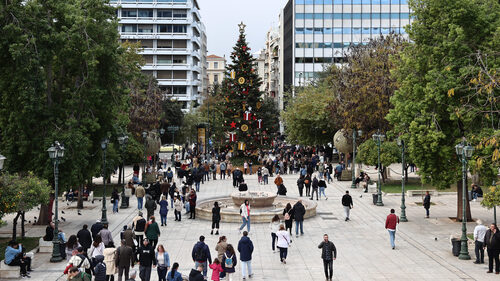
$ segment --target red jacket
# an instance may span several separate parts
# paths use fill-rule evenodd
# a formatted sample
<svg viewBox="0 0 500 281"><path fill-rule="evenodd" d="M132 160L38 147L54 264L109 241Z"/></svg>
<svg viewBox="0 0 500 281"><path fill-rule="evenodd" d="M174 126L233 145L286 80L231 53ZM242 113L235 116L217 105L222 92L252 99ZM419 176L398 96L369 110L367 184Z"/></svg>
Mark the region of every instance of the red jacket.
<svg viewBox="0 0 500 281"><path fill-rule="evenodd" d="M385 226L386 229L390 229L395 230L396 228L396 226L399 222L399 218L394 214L389 214L386 219Z"/></svg>

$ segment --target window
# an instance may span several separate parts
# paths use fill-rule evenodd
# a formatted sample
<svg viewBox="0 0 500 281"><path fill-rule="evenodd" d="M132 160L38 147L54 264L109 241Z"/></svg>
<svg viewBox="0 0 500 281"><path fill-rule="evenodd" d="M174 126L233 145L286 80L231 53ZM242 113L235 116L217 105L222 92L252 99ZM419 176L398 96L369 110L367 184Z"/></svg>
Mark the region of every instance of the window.
<svg viewBox="0 0 500 281"><path fill-rule="evenodd" d="M160 33L168 33L172 32L172 25L157 25L157 32Z"/></svg>
<svg viewBox="0 0 500 281"><path fill-rule="evenodd" d="M187 18L187 11L185 10L174 10L173 13L173 17L176 18Z"/></svg>
<svg viewBox="0 0 500 281"><path fill-rule="evenodd" d="M160 65L165 65L172 64L172 57L170 56L157 56L157 64Z"/></svg>
<svg viewBox="0 0 500 281"><path fill-rule="evenodd" d="M187 62L187 57L185 56L173 56L173 63L176 64L186 64Z"/></svg>
<svg viewBox="0 0 500 281"><path fill-rule="evenodd" d="M170 10L158 10L157 13L157 17L160 18L172 18L172 11Z"/></svg>
<svg viewBox="0 0 500 281"><path fill-rule="evenodd" d="M296 28L296 33L299 34L304 34L304 28Z"/></svg>
<svg viewBox="0 0 500 281"><path fill-rule="evenodd" d="M218 62L214 62L214 68L217 69L218 69L219 65L218 67Z"/></svg>
<svg viewBox="0 0 500 281"><path fill-rule="evenodd" d="M141 33L153 33L153 26L151 25L138 25L138 32Z"/></svg>
<svg viewBox="0 0 500 281"><path fill-rule="evenodd" d="M333 33L336 34L342 34L342 28L333 28Z"/></svg>
<svg viewBox="0 0 500 281"><path fill-rule="evenodd" d="M186 25L174 25L173 28L173 33L185 33L187 32L187 28Z"/></svg>
<svg viewBox="0 0 500 281"><path fill-rule="evenodd" d="M362 30L362 34L370 34L370 28L363 28Z"/></svg>
<svg viewBox="0 0 500 281"><path fill-rule="evenodd" d="M153 16L153 10L151 10L139 9L139 10L138 14L139 18L152 18Z"/></svg>
<svg viewBox="0 0 500 281"><path fill-rule="evenodd" d="M137 16L137 10L122 10L122 18L136 18Z"/></svg>
<svg viewBox="0 0 500 281"><path fill-rule="evenodd" d="M185 86L173 86L173 89L172 90L174 95L185 95L187 92L187 87Z"/></svg>
<svg viewBox="0 0 500 281"><path fill-rule="evenodd" d="M361 34L361 28L352 28L352 34Z"/></svg>
<svg viewBox="0 0 500 281"><path fill-rule="evenodd" d="M137 25L122 25L122 32L125 33L136 33L137 31Z"/></svg>
<svg viewBox="0 0 500 281"><path fill-rule="evenodd" d="M314 0L314 4L317 5L322 5L324 1L322 0Z"/></svg>
<svg viewBox="0 0 500 281"><path fill-rule="evenodd" d="M305 34L313 34L313 28L305 28Z"/></svg>
<svg viewBox="0 0 500 281"><path fill-rule="evenodd" d="M214 83L218 83L219 81L219 75L218 74L214 74L214 79L213 77Z"/></svg>
<svg viewBox="0 0 500 281"><path fill-rule="evenodd" d="M323 34L323 28L314 28L314 34Z"/></svg>

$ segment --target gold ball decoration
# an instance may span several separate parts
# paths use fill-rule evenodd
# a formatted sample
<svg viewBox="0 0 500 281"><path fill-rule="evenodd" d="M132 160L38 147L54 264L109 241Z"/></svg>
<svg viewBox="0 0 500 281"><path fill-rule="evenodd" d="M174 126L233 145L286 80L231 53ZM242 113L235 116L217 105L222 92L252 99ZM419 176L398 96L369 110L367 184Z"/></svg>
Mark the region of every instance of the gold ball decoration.
<svg viewBox="0 0 500 281"><path fill-rule="evenodd" d="M238 80L239 85L240 84L244 84L245 82L245 78L244 77L240 77Z"/></svg>
<svg viewBox="0 0 500 281"><path fill-rule="evenodd" d="M337 131L334 136L333 141L335 147L338 151L343 153L346 154L350 152L352 152L352 143L345 136L346 132L343 128L342 130Z"/></svg>
<svg viewBox="0 0 500 281"><path fill-rule="evenodd" d="M248 125L244 124L241 126L241 130L244 132L248 131L249 127L248 129Z"/></svg>

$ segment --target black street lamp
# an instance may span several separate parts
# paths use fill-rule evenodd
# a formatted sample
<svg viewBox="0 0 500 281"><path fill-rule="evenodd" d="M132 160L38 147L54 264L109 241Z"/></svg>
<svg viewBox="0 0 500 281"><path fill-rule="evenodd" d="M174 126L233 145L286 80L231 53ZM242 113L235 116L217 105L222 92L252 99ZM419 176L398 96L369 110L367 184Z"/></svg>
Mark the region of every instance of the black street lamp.
<svg viewBox="0 0 500 281"><path fill-rule="evenodd" d="M405 208L406 210L405 201L405 170L406 172L405 165L405 143L403 139L399 138L398 137L397 142L398 146L400 146L402 151L402 190L401 209L401 214L400 221L404 222L408 222L406 215Z"/></svg>
<svg viewBox="0 0 500 281"><path fill-rule="evenodd" d="M380 175L382 171L381 167L380 156L380 148L381 144L385 139L385 135L381 134L379 133L381 132L378 132L372 136L374 141L376 141L377 145L378 163L378 182L377 180L378 193L376 205L379 206L384 206L383 201L382 203L381 183Z"/></svg>
<svg viewBox="0 0 500 281"><path fill-rule="evenodd" d="M123 180L122 182L124 186L123 187L121 195L121 204L120 208L122 209L130 207L129 206L129 198L125 196L125 168L124 164L125 160L125 155L126 149L128 142L128 136L124 134L119 137L118 136L118 141L122 150L122 170L123 168L122 174Z"/></svg>
<svg viewBox="0 0 500 281"><path fill-rule="evenodd" d="M143 130L142 135L144 142L144 161L142 175L142 186L145 187L147 186L146 175L146 169L147 157L146 153L147 147L147 138L148 134L145 130L144 132Z"/></svg>
<svg viewBox="0 0 500 281"><path fill-rule="evenodd" d="M58 235L59 231L58 230L58 181L59 170L58 167L60 159L64 157L64 146L55 141L54 145L53 145L47 150L50 159L52 159L54 167L55 198L54 199L55 203L55 207L54 226L55 224L53 239L53 249L51 258L49 262L59 262L63 260L60 251L60 243Z"/></svg>
<svg viewBox="0 0 500 281"><path fill-rule="evenodd" d="M467 176L467 163L469 159L471 159L472 155L474 151L474 147L468 145L464 145L464 143L461 143L455 146L457 155L462 164L462 209L463 213L462 222L461 250L459 255L459 259L464 260L470 260L471 258L468 252L467 235L466 236L467 229L466 222L467 224L466 208L467 188L466 184Z"/></svg>
<svg viewBox="0 0 500 281"><path fill-rule="evenodd" d="M108 138L105 138L101 143L101 148L103 152L103 179L104 184L103 188L102 205L102 212L101 223L104 225L108 224L106 210L107 212L106 205L106 184L107 180L106 165L106 152L109 142Z"/></svg>
<svg viewBox="0 0 500 281"><path fill-rule="evenodd" d="M359 136L359 137L362 136L362 130L357 130L353 129L353 151L352 166L351 170L352 172L352 183L351 188L356 188L356 182L355 184L356 179L355 172L355 165L356 147L356 137Z"/></svg>

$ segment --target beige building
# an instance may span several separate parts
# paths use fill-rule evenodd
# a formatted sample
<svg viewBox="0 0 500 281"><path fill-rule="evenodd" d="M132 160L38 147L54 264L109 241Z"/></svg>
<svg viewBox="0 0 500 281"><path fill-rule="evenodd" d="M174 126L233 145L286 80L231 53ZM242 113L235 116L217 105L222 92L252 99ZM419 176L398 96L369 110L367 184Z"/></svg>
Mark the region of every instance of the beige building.
<svg viewBox="0 0 500 281"><path fill-rule="evenodd" d="M209 55L208 57L207 55L208 71L208 76L209 86L210 88L216 83L220 85L221 84L224 77L224 75L226 64L226 59L223 57L218 56L214 55Z"/></svg>

